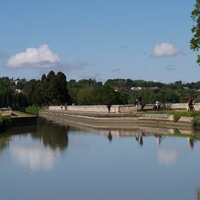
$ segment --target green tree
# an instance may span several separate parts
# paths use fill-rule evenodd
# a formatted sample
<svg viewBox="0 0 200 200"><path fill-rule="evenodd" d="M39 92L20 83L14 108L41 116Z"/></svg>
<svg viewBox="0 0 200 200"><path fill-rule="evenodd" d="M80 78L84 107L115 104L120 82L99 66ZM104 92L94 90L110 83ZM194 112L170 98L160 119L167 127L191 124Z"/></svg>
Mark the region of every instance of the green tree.
<svg viewBox="0 0 200 200"><path fill-rule="evenodd" d="M194 51L199 51L200 45L200 0L196 0L196 2L194 6L194 10L191 13L191 17L195 23L192 28L191 31L193 35L193 36L190 41L190 48ZM200 64L200 55L198 55L197 58L196 62L199 64Z"/></svg>
<svg viewBox="0 0 200 200"><path fill-rule="evenodd" d="M24 89L24 93L26 96L30 105L34 105L37 106L38 104L38 98L37 100L38 95L37 91L39 87L39 83L38 79L37 82L35 79L31 79L26 85L26 87Z"/></svg>
<svg viewBox="0 0 200 200"><path fill-rule="evenodd" d="M87 88L89 87L85 88L84 88L80 90L79 91L77 95L77 103L80 105L91 105L93 104L91 99L91 95L93 88Z"/></svg>
<svg viewBox="0 0 200 200"><path fill-rule="evenodd" d="M80 91L80 88L75 87L73 88L69 88L68 91L71 101L71 103L78 104L78 100L77 96L79 91Z"/></svg>

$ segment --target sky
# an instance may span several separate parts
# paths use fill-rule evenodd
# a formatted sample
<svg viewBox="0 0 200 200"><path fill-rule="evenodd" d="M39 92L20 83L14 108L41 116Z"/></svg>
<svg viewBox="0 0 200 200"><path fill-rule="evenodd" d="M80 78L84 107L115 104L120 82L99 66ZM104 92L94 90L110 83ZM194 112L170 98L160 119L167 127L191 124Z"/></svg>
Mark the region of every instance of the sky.
<svg viewBox="0 0 200 200"><path fill-rule="evenodd" d="M68 81L74 79L78 81L82 79L94 79L103 83L109 79L115 79L119 78L126 79L152 81L158 81L164 83L173 83L177 81L188 82L196 82L200 81L200 66L196 63L198 52L195 52L190 49L190 40L192 37L191 27L195 24L191 18L191 13L194 8L195 0L145 0L141 1L137 0L5 0L0 0L0 77L7 77L15 79L19 78L28 80L33 79L41 79L43 73L47 75L52 70L56 73L60 71L66 75Z"/></svg>

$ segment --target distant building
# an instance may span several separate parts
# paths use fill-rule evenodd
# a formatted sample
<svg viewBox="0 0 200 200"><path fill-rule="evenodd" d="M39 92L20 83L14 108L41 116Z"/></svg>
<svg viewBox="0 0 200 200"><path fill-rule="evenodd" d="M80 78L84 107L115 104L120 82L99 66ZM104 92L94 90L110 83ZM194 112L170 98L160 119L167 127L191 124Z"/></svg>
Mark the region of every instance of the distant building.
<svg viewBox="0 0 200 200"><path fill-rule="evenodd" d="M159 90L159 87L155 86L153 87L149 88L152 90Z"/></svg>
<svg viewBox="0 0 200 200"><path fill-rule="evenodd" d="M183 87L183 90L188 90L190 88L186 87Z"/></svg>
<svg viewBox="0 0 200 200"><path fill-rule="evenodd" d="M131 90L138 91L139 90L143 90L143 88L141 87L131 87Z"/></svg>
<svg viewBox="0 0 200 200"><path fill-rule="evenodd" d="M19 89L15 89L15 93L19 93L17 94L22 93L23 93L23 90Z"/></svg>

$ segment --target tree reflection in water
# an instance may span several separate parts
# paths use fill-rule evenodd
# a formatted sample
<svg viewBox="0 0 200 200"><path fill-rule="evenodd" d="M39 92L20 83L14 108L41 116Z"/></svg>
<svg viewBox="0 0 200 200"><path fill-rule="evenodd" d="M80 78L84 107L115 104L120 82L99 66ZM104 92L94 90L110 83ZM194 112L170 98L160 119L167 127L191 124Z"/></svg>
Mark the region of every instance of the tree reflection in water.
<svg viewBox="0 0 200 200"><path fill-rule="evenodd" d="M9 141L13 138L12 137L8 135L9 136L0 137L0 154L3 150L4 149L9 145Z"/></svg>
<svg viewBox="0 0 200 200"><path fill-rule="evenodd" d="M13 136L16 135L25 135L30 134L33 139L38 139L43 141L44 146L48 147L48 146L53 150L59 148L59 150L63 150L67 148L68 146L68 126L60 124L61 123L49 123L48 121L44 120L40 120L38 125L30 126L19 126L13 127L9 130L5 136L0 137L0 152L4 149L9 145L9 141L12 140Z"/></svg>
<svg viewBox="0 0 200 200"><path fill-rule="evenodd" d="M46 146L48 146L52 149L54 150L58 148L61 150L63 150L67 148L68 144L68 126L60 124L54 123L48 123L47 121L43 121L43 122L38 124L37 128L37 132L31 134L32 138L39 138L43 140L43 144Z"/></svg>

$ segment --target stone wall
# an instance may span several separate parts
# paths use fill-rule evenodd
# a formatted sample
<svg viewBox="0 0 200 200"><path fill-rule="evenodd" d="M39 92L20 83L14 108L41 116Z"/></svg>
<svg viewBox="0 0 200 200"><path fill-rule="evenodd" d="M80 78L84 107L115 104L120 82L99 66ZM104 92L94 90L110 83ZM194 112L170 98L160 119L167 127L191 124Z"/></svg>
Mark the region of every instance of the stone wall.
<svg viewBox="0 0 200 200"><path fill-rule="evenodd" d="M12 111L12 109L10 108L0 108L0 115L4 116L5 115L11 115Z"/></svg>
<svg viewBox="0 0 200 200"><path fill-rule="evenodd" d="M171 109L176 110L186 110L186 108L188 104L186 103L179 103L175 104L171 104ZM200 108L200 103L196 103L194 106L195 110L198 110L199 112Z"/></svg>
<svg viewBox="0 0 200 200"><path fill-rule="evenodd" d="M77 111L92 112L108 112L107 106L105 105L94 105L82 106L72 105L68 105L67 108L67 110L72 111ZM65 106L49 106L49 110L65 110ZM119 106L117 105L113 105L111 108L110 112L115 113L119 112Z"/></svg>
<svg viewBox="0 0 200 200"><path fill-rule="evenodd" d="M76 111L93 112L108 112L107 106L105 105L96 105L80 106L76 105L72 106L73 105L68 105L67 108L67 110L72 111ZM122 113L137 112L137 110L134 105L113 105L110 112L113 113L118 113L118 112ZM186 111L187 103L177 103L175 104L166 104L167 108L174 110L181 110ZM49 110L65 110L65 106L57 106L49 106ZM147 104L146 106L145 104L144 110L150 110L153 108L154 104ZM196 103L194 107L196 108L194 109L200 111L200 103ZM138 110L142 109L141 108L139 105Z"/></svg>

